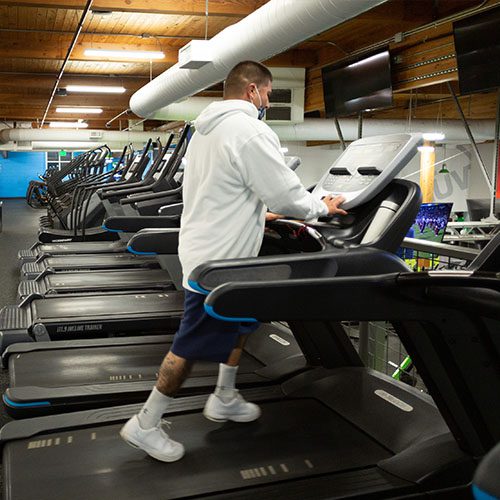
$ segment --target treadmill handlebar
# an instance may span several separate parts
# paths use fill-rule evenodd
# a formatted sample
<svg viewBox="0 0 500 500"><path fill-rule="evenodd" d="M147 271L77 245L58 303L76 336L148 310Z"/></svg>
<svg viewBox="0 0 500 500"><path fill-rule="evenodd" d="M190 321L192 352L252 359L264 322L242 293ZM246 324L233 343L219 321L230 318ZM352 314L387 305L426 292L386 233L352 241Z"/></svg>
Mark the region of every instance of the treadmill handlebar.
<svg viewBox="0 0 500 500"><path fill-rule="evenodd" d="M182 202L180 203L175 203L163 206L157 211L160 216L175 215L181 216L183 209L183 204Z"/></svg>
<svg viewBox="0 0 500 500"><path fill-rule="evenodd" d="M375 271L379 273L404 272L408 270L407 266L395 255L385 251L369 247L358 247L347 249L332 249L322 252L291 255L277 255L252 258L212 261L203 264L194 269L189 277L189 281L196 284L205 290L212 290L225 283L232 282L248 281L255 282L285 280L330 278L335 276L370 275Z"/></svg>
<svg viewBox="0 0 500 500"><path fill-rule="evenodd" d="M175 228L176 229L143 229L134 235L128 242L128 248L132 253L145 254L153 253L161 255L174 255L178 253L178 241L179 229Z"/></svg>
<svg viewBox="0 0 500 500"><path fill-rule="evenodd" d="M108 230L135 233L143 229L152 228L160 228L164 229L171 228L178 228L180 220L179 216L172 215L170 216L115 216L107 218L104 222L103 227Z"/></svg>
<svg viewBox="0 0 500 500"><path fill-rule="evenodd" d="M126 198L120 200L120 204L124 205L131 204L139 202L152 200L174 195L178 194L182 192L182 186L177 187L177 188L165 191L150 193L141 195L133 196Z"/></svg>
<svg viewBox="0 0 500 500"><path fill-rule="evenodd" d="M483 312L489 316L500 317L500 281L497 273L487 273L480 276L460 276L437 279L429 273L401 273L379 274L381 275L259 281L229 282L218 287L209 294L205 302L206 310L220 319L244 318L256 318L262 321L284 320L373 321L412 321L422 321L423 317L433 317L432 310L439 308L462 311L462 303L457 300L448 300L447 295L442 293L438 296L433 291L438 289L456 293L456 287L468 288L468 300L473 306L475 313ZM470 296L472 288L477 296L477 300ZM418 279L414 278L415 274L422 274Z"/></svg>

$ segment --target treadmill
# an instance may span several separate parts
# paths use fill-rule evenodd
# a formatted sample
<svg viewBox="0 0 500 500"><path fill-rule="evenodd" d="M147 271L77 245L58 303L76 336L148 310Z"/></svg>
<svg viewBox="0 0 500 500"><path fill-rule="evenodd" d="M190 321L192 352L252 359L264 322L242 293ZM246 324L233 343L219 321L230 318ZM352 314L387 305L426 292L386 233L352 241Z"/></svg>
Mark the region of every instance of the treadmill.
<svg viewBox="0 0 500 500"><path fill-rule="evenodd" d="M141 152L135 155L131 155L126 165L121 171L121 180L111 182L99 178L94 182L82 183L76 187L71 201L66 208L67 212L62 222L62 227L69 227L69 229L60 229L41 227L38 236L38 240L43 243L77 241L94 241L116 239L116 235L106 232L100 227L89 227L93 224L100 223L107 207L104 201L100 200L96 190L103 186L107 188L122 186L133 186L146 181L151 173L143 175L149 163L148 151L152 143L151 138ZM78 231L83 230L81 235ZM85 234L82 233L85 227Z"/></svg>
<svg viewBox="0 0 500 500"><path fill-rule="evenodd" d="M227 282L207 296L206 309L229 319L240 317L288 321L307 358L315 361L318 368L298 374L280 384L242 391L244 397L260 404L263 412L260 420L244 425L228 422L221 424L205 420L201 413L207 396L179 397L170 408L167 417L174 424L170 434L186 446L186 456L178 462L167 464L155 461L140 450L134 450L119 438L119 429L142 405L130 405L10 422L0 431L0 440L3 445L4 495L6 499L98 498L171 499L187 498L246 499L250 498L307 499L436 497L443 491L457 496L467 488L478 459L500 439L500 386L498 333L500 326L500 275L496 272L397 273L359 277L283 279L247 281L260 267L259 259L243 259L226 271ZM337 327L339 320L391 320L430 392L430 396L385 375L366 368L343 331ZM204 265L192 278L203 286L212 272L211 264ZM498 261L499 243L498 237L493 249ZM220 264L212 270L224 274ZM296 256L286 256L291 263Z"/></svg>
<svg viewBox="0 0 500 500"><path fill-rule="evenodd" d="M346 197L345 207L351 212L348 216L325 217L306 225L288 220L273 226L272 253L311 251L320 251L330 248L342 252L354 245L373 246L391 251L397 249L420 206L420 189L412 182L393 179L414 155L422 141L421 134L396 134L361 139L352 143L326 172L314 190L316 196L321 197L327 192L342 192ZM178 318L182 312L183 293L174 291L162 293L116 294L62 297L53 296L40 299L31 295L18 306L6 306L0 312L1 353L9 345L17 342L73 339L84 338L90 333L93 338L129 334L139 327L141 334L171 332L170 327L177 328ZM137 241L136 258L155 259L154 252L141 246L143 241L163 248L160 253L177 254L178 229L162 230L143 230L130 240L131 248ZM127 255L100 255L101 259L112 257L124 260ZM57 259L82 259L84 255Z"/></svg>
<svg viewBox="0 0 500 500"><path fill-rule="evenodd" d="M141 400L151 388L156 378L157 365L167 350L170 337L132 337L101 340L85 340L62 342L41 342L13 345L7 348L3 357L4 364L9 366L12 383L4 398L8 412L15 417L54 412L114 403L121 393L121 402ZM382 273L408 269L397 257L390 255L381 259L370 245L395 252L420 205L420 192L414 184L406 181L393 181L376 196L351 212L356 214L348 229L343 227L335 231L331 223L318 221L317 226L327 233L329 238L339 244L339 235L346 240L345 248L333 247L319 231L309 226L290 220L277 221L271 224L263 245L263 253L282 253L304 251L317 251L315 270L321 265L321 272L327 277L335 275L359 275L371 273L375 269ZM265 383L304 368L304 362L295 340L289 335L269 327L255 332L247 344L247 354L263 364L252 383ZM390 221L386 218L381 234L367 245L352 248L355 241L361 241L384 204L396 192L405 192L405 200L399 200L402 211ZM146 230L136 235L131 241L136 251L159 251L163 239L168 242L168 236L178 236L174 231ZM297 278L309 270L302 264L293 268L283 264L281 272ZM196 389L207 388L215 382L216 369L212 368L211 374L204 372L205 382L196 382ZM63 366L92 367L90 377L82 370L66 371ZM29 366L45 366L43 380L34 374ZM271 267L279 256L265 256L266 265ZM311 258L306 255L294 257L298 263ZM94 360L101 356L109 361L101 365ZM212 273L211 290L219 284ZM158 313L168 317L173 312L168 309ZM196 282L193 287L205 292ZM418 138L412 137L413 144L418 144Z"/></svg>
<svg viewBox="0 0 500 500"><path fill-rule="evenodd" d="M154 335L148 336L74 340L68 341L21 343L8 346L2 357L4 366L9 368L10 386L2 398L8 413L15 418L19 418L105 406L143 401L151 390L157 378L158 367L173 341L173 335ZM280 324L262 324L249 338L246 344L238 376L239 387L273 384L292 374L305 370L309 366L301 353L299 345L289 329ZM408 270L407 266L392 253L381 253L373 248L358 248L345 253L317 252L313 260L310 255L296 255L293 266L284 263L282 256L262 257L265 266L259 271L259 275L266 276L268 271L280 265L282 274L288 274L295 278L321 273L324 277L350 275L366 275L376 270L381 273ZM218 365L213 363L195 364L192 375L186 383L180 394L204 393L216 383ZM203 280L203 290L215 289L221 281L217 278L217 271L213 271L210 277ZM224 267L228 261L222 261Z"/></svg>
<svg viewBox="0 0 500 500"><path fill-rule="evenodd" d="M74 186L76 189L71 200L67 199L62 214L58 215L61 223L61 228L57 228L49 227L41 222L41 226L38 235L38 240L45 243L71 241L82 241L82 235L78 235L78 214L80 214L80 207L77 202L81 195L80 186ZM142 153L130 158L130 160L122 171L123 176L121 180L112 184L127 184L132 183L141 179L142 175L148 164L149 160L147 153L152 141L149 140ZM99 215L102 219L103 209L103 205L99 200L97 196L93 193L87 202L87 215L82 224L91 224L99 222ZM86 237L93 240L100 239L104 236L102 229L98 228L89 228L86 233ZM88 190L83 187L83 193L88 194ZM97 185L103 184L98 181ZM105 183L108 187L111 184ZM69 199L69 194L65 196Z"/></svg>
<svg viewBox="0 0 500 500"><path fill-rule="evenodd" d="M105 270L100 272L93 270L86 272L72 272L65 270L64 280L58 275L61 273L49 268L41 272L33 279L26 279L21 281L18 288L18 296L21 301L33 294L43 297L52 294L71 294L81 292L97 293L127 290L141 291L170 290L176 286L167 271L156 269L143 270L114 268ZM127 216L121 215L109 217L105 220L103 226L109 231L120 233L134 233L146 228L166 228L179 227L183 204L179 202L163 207L159 210L160 215L154 216ZM295 170L300 163L300 159L293 157L284 157L289 169ZM165 259L159 256L159 264L163 267ZM43 249L48 249L50 245L43 245ZM94 248L91 244L87 243L89 249ZM122 248L122 242L116 244ZM65 245L58 245L59 249ZM68 245L67 249L74 248Z"/></svg>
<svg viewBox="0 0 500 500"><path fill-rule="evenodd" d="M170 184L180 163L180 161L189 129L187 125L172 154L167 153L173 138L173 134L158 156L152 169L159 172L158 177L155 181L147 184L139 183L113 187L111 184L101 196L107 199L115 197L119 199L128 195L156 189L166 190L171 188ZM19 251L19 258L24 262L39 261L42 256L51 256L83 254L99 254L126 252L128 237L122 230L114 230L121 235L122 239L112 242L103 241L91 242L77 242L42 244L38 241L30 249ZM104 226L107 231L111 228Z"/></svg>

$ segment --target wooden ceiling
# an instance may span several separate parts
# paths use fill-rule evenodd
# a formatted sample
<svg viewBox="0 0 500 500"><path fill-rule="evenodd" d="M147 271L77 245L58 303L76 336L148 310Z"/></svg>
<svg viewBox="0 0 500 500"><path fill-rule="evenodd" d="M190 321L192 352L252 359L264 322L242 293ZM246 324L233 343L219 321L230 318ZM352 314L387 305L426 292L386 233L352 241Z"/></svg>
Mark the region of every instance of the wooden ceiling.
<svg viewBox="0 0 500 500"><path fill-rule="evenodd" d="M73 120L82 116L55 113L56 106L99 106L105 111L97 117L86 120L92 128L103 128L106 122L128 108L130 96L150 80L177 62L178 49L193 39L210 38L263 5L268 0L208 0L208 17L205 12L206 0L94 0L58 87L63 88L70 84L101 85L121 85L127 89L125 94L114 96L84 94L56 95L48 111L46 120ZM457 81L453 55L447 56L438 68L419 66L421 72L445 74L442 78L415 78L414 62L433 55L454 54L450 23L431 25L442 19L474 7L497 4L500 0L391 0L357 17L306 41L266 62L274 66L306 67L306 112L324 113L320 68L381 43L387 43L398 33L406 33L426 25L427 30L406 36L400 43L390 43L391 55L398 55L393 84L397 92L394 108L373 115L382 118L407 116L410 98L417 117L435 117L438 111L444 117L456 118L444 80ZM0 0L0 120L42 122L56 79L82 15L86 0ZM161 50L166 55L164 59L151 62L133 62L123 59L103 59L84 55L85 48L141 50ZM494 118L496 93L466 97L468 111L473 118ZM113 121L112 128L127 127L126 119ZM162 122L146 122L146 128L158 127ZM220 92L220 87L215 86L214 93ZM449 71L441 72L446 65Z"/></svg>

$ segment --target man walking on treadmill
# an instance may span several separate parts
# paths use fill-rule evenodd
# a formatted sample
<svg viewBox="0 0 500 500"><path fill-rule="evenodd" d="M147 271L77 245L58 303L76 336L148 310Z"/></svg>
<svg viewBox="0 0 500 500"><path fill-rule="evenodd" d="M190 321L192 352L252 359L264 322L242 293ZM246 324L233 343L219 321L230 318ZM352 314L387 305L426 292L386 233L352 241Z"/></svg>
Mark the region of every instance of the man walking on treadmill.
<svg viewBox="0 0 500 500"><path fill-rule="evenodd" d="M170 350L162 362L157 383L141 411L130 419L121 430L121 436L128 444L141 449L154 458L166 462L178 461L184 454L184 446L170 438L161 427L161 417L168 409L174 396L188 376L194 361L203 360L219 362L219 373L215 392L208 397L203 416L214 421L250 422L260 417L260 407L244 400L234 385L246 334L253 330L248 325L221 321L208 316L204 309L205 296L193 290L188 280L191 271L200 264L212 260L257 257L263 238L265 220L276 218L278 213L306 220L329 214L346 214L339 206L344 198L328 196L321 200L314 198L303 186L295 173L285 165L278 137L262 120L269 103L272 86L272 75L264 65L251 61L244 61L234 67L225 79L223 100L209 105L194 122L196 131L185 154L187 162L183 187L184 206L179 237L179 257L182 265L185 294L184 315ZM273 212L266 215L266 207Z"/></svg>

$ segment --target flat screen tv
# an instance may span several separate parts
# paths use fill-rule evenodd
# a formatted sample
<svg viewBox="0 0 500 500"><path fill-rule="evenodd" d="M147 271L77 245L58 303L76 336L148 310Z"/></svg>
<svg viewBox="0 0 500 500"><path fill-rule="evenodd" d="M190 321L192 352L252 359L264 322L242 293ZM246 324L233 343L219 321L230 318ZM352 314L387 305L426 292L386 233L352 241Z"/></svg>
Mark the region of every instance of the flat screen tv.
<svg viewBox="0 0 500 500"><path fill-rule="evenodd" d="M384 51L354 62L340 66L336 65L329 66L322 69L322 78L326 117L330 118L336 116L346 116L358 113L362 111L393 106L392 94L391 69L389 51Z"/></svg>
<svg viewBox="0 0 500 500"><path fill-rule="evenodd" d="M466 94L493 89L500 86L500 8L498 7L453 23L453 29L459 79L460 94Z"/></svg>
<svg viewBox="0 0 500 500"><path fill-rule="evenodd" d="M451 212L452 203L423 203L420 208L414 223L411 228L410 233L413 229L413 238L437 242L442 242Z"/></svg>
<svg viewBox="0 0 500 500"><path fill-rule="evenodd" d="M450 215L453 203L423 203L421 206L414 222L407 233L406 237L441 243L443 239ZM402 259L410 260L415 258L415 253L412 249L404 248L400 248L397 253ZM418 251L419 258L427 259L431 258L431 253Z"/></svg>

